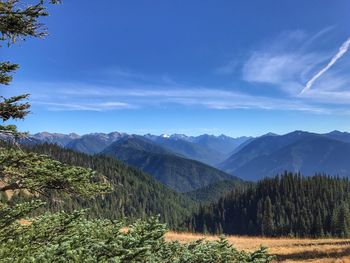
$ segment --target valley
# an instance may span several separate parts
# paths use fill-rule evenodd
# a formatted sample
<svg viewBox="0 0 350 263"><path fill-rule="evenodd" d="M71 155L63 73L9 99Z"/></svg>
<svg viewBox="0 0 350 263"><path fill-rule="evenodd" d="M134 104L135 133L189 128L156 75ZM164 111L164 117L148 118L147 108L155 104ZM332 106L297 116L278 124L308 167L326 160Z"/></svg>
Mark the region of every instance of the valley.
<svg viewBox="0 0 350 263"><path fill-rule="evenodd" d="M54 134L34 135L35 140L42 139L36 143L27 144L29 148L36 149L62 161L95 169L102 174L106 174L117 189L126 183L126 178L137 180L141 187L138 196L122 197L117 210L111 210L118 202L119 191L115 191L103 204L103 200L93 203L75 202L73 207L92 206L94 215L105 214L117 218L125 216L133 216L145 212L150 215L157 211L163 214L163 220L174 229L187 229L194 232L248 235L310 237L336 236L341 237L350 235L350 212L347 204L350 200L350 185L347 170L347 152L350 147L349 134L335 131L325 134L318 134L300 131L295 131L284 135L268 134L255 138L244 137L243 142L234 144L237 139L222 135L218 136L203 135L196 137L189 137L185 135L131 135L124 133L114 132L109 134L95 133L72 138L65 146L51 145L43 138L48 137L50 142L71 136ZM204 139L208 152L223 151L223 144L232 141L230 151L232 155L222 164L233 165L239 177L185 156L182 145L194 146L193 142ZM160 203L159 195L150 188L156 182L162 186L167 197L174 198L174 215ZM109 170L115 165L134 168L129 175L123 177ZM129 184L122 195L128 194L133 188L133 183ZM138 211L129 210L127 203L131 201ZM76 149L71 150L72 145L85 145ZM137 179L142 174L143 178L148 178L142 182ZM187 204L183 209L179 209L180 203ZM338 169L343 173L331 174ZM145 200L151 200L145 208ZM101 166L90 165L91 161ZM105 165L112 167L106 170ZM108 207L108 212L102 210ZM96 149L103 150L96 153ZM313 171L326 171L317 173ZM80 159L85 161L76 162ZM169 187L173 192L168 191Z"/></svg>
<svg viewBox="0 0 350 263"><path fill-rule="evenodd" d="M124 1L0 0L0 95L0 263L102 262L139 263L350 263L350 91L350 56L349 17L350 1L275 1Z"/></svg>
<svg viewBox="0 0 350 263"><path fill-rule="evenodd" d="M132 223L138 218L145 218L159 214L161 222L165 223L170 231L165 233L165 241L181 241L186 246L191 242L204 238L213 243L221 233L227 235L227 241L237 249L251 253L258 250L260 245L268 246L270 255L275 255L278 262L346 262L350 247L350 240L345 238L350 237L350 212L348 206L350 199L350 183L348 177L336 177L325 174L316 174L305 176L299 173L287 172L257 180L247 180L231 175L209 165L186 157L182 153L174 151L179 140L168 141L173 147L165 147L144 136L115 133L108 135L98 133L71 139L61 135L50 135L50 141L38 136L29 143L22 142L25 151L48 155L53 159L68 165L75 165L94 170L100 179L108 181L112 190L94 199L69 197L53 190L42 198L48 203L35 211L34 215L47 211L56 212L63 210L73 212L77 209L87 209L88 217L121 220ZM235 146L238 150L231 155L235 157L239 154L236 164L241 164L243 160L250 164L254 160L275 154L282 157L280 151L317 140L317 153L322 154L323 149L340 149L347 147L346 136L339 139L339 134L330 133L337 138L326 135L317 135L304 132L294 132L283 136L267 135L246 141ZM32 198L22 192L11 194L11 203ZM70 145L78 145L83 142L84 147L72 150ZM62 145L58 138L65 138L66 147ZM0 201L5 202L8 196L0 196ZM270 161L266 159L260 166L267 165ZM304 158L311 157L309 149ZM329 163L330 154L325 161ZM163 136L161 140L168 139ZM261 154L258 149L263 150Z"/></svg>

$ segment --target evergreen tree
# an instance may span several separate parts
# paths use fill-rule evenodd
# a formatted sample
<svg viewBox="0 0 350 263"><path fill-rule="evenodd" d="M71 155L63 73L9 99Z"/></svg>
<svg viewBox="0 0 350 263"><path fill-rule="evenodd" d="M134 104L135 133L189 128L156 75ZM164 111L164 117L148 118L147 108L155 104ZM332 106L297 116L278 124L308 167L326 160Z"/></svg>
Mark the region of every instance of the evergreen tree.
<svg viewBox="0 0 350 263"><path fill-rule="evenodd" d="M43 0L34 5L28 5L23 8L23 4L18 0L0 1L0 42L1 40L0 47L4 47L4 44L9 47L14 44L19 40L24 40L28 37L43 38L47 33L43 25L39 22L39 18L48 16ZM0 118L3 123L9 120L23 119L29 112L30 104L25 101L29 96L29 93L7 98L0 96ZM0 61L0 85L9 85L13 79L12 75L19 67L19 65L6 61ZM17 137L23 136L23 134L19 133L14 125L0 125L0 134ZM57 3L60 1L52 0L51 3Z"/></svg>
<svg viewBox="0 0 350 263"><path fill-rule="evenodd" d="M332 231L335 236L342 237L349 237L350 235L350 217L349 206L344 202L342 202L340 206L335 209L334 209L332 217Z"/></svg>
<svg viewBox="0 0 350 263"><path fill-rule="evenodd" d="M324 235L323 226L322 217L320 212L319 210L314 218L314 220L313 227L314 227L313 231L313 235L317 237L323 237Z"/></svg>
<svg viewBox="0 0 350 263"><path fill-rule="evenodd" d="M265 236L273 236L274 234L274 227L273 214L271 200L269 196L268 195L264 202L264 207L262 221L261 230L262 228L262 235Z"/></svg>
<svg viewBox="0 0 350 263"><path fill-rule="evenodd" d="M88 195L102 191L107 189L107 185L99 185L91 183L96 180L92 171L87 169L65 165L57 161L52 160L46 156L33 153L24 152L17 144L13 147L1 147L0 158L0 192L25 190L35 195L39 194L43 194L48 190L59 190L64 191L70 194L81 194ZM46 32L43 26L39 21L39 18L49 15L46 11L44 1L40 1L38 4L25 6L17 0L0 1L0 41L10 47L19 40L23 40L29 37L41 38L45 36ZM0 118L3 123L0 127L0 134L11 142L24 134L18 132L15 126L5 124L9 120L14 120L23 119L29 112L30 103L22 101L28 98L28 94L24 94L8 98L0 97ZM12 80L12 74L20 66L9 62L0 62L0 85L9 85ZM0 208L5 209L9 205L4 203L0 203ZM51 1L51 3L56 3L59 1Z"/></svg>
<svg viewBox="0 0 350 263"><path fill-rule="evenodd" d="M338 218L338 230L341 237L346 237L350 236L350 217L349 206L344 202L342 202L342 204L340 206Z"/></svg>

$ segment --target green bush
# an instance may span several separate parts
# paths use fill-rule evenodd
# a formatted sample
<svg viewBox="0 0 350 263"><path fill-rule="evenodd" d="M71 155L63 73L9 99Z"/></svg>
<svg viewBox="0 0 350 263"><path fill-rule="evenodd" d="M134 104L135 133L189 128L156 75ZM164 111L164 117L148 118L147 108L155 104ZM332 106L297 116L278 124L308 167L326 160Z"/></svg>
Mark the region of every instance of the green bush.
<svg viewBox="0 0 350 263"><path fill-rule="evenodd" d="M153 217L146 220L139 220L126 227L123 223L115 221L98 219L90 220L86 218L83 211L77 211L70 214L64 212L56 213L49 213L30 219L31 225L22 225L16 221L0 230L0 262L133 262L141 262L178 263L186 262L190 263L207 262L270 262L273 258L267 254L267 250L263 248L253 253L241 252L232 247L224 238L212 242L201 240L185 244L177 242L167 242L164 238L166 231L165 225L160 223L157 218ZM17 209L19 215L23 206L19 205L9 210L2 208L0 212L2 218L6 218L6 213L10 211L12 216ZM31 204L35 209L36 204Z"/></svg>

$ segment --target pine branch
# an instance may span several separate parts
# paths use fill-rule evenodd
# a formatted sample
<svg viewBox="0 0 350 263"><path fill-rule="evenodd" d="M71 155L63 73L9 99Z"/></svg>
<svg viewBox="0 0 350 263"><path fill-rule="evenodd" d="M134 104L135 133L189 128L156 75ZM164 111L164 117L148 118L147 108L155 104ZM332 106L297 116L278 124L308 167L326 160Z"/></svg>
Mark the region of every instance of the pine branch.
<svg viewBox="0 0 350 263"><path fill-rule="evenodd" d="M10 119L23 119L30 111L29 112L30 105L28 102L22 103L21 101L28 98L30 94L22 94L24 95L20 95L8 98L3 98L5 97L0 96L0 118L4 121L6 121Z"/></svg>
<svg viewBox="0 0 350 263"><path fill-rule="evenodd" d="M8 74L18 69L19 65L17 64L13 64L9 62L1 62L0 65L0 84L8 85L12 80L12 76Z"/></svg>

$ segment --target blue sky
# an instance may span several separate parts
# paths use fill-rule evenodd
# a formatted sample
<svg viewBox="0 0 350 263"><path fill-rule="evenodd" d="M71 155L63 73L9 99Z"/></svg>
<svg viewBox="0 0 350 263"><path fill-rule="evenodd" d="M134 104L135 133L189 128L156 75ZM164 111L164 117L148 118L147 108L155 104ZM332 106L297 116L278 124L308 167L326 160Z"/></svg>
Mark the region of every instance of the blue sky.
<svg viewBox="0 0 350 263"><path fill-rule="evenodd" d="M47 24L50 34L45 40L29 39L9 48L1 47L2 60L9 60L21 65L11 86L2 88L3 95L13 95L23 92L31 92L32 114L25 120L17 123L20 129L32 132L46 131L67 133L72 132L82 133L119 131L141 134L148 133L225 134L233 136L263 134L268 132L283 133L298 129L319 132L326 132L336 129L350 132L350 49L350 36L349 1L308 0L220 1L198 0L185 1L145 0L116 1L66 0L62 5L50 7L51 16L42 20Z"/></svg>

